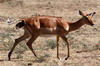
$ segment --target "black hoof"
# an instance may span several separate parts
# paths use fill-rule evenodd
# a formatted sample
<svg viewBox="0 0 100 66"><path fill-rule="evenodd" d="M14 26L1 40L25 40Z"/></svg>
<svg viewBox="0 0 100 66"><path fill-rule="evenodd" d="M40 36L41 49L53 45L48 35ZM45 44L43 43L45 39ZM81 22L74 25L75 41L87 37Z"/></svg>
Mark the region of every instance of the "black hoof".
<svg viewBox="0 0 100 66"><path fill-rule="evenodd" d="M8 60L9 61L11 61L10 57Z"/></svg>
<svg viewBox="0 0 100 66"><path fill-rule="evenodd" d="M8 57L9 62L11 59L10 60L11 54L11 52L9 52Z"/></svg>
<svg viewBox="0 0 100 66"><path fill-rule="evenodd" d="M60 60L60 58L58 57L56 58Z"/></svg>
<svg viewBox="0 0 100 66"><path fill-rule="evenodd" d="M70 57L66 57L65 60L66 60Z"/></svg>

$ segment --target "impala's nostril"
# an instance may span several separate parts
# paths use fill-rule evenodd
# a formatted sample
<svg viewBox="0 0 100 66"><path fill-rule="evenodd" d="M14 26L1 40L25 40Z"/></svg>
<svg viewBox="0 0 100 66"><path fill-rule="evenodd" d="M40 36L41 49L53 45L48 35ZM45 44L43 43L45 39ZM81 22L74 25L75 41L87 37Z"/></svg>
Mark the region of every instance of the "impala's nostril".
<svg viewBox="0 0 100 66"><path fill-rule="evenodd" d="M93 13L96 14L96 12Z"/></svg>

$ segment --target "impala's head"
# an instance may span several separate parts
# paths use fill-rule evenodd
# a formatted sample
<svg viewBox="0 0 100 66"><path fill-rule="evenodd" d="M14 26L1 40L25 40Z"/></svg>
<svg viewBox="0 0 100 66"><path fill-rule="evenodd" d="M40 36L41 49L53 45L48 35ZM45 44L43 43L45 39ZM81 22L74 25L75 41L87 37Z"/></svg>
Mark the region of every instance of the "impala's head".
<svg viewBox="0 0 100 66"><path fill-rule="evenodd" d="M94 24L94 23L91 18L92 18L95 13L96 15L96 12L94 12L87 14L82 13L84 12L79 11L79 14L82 16L84 17L82 17L86 25L87 24L93 26Z"/></svg>

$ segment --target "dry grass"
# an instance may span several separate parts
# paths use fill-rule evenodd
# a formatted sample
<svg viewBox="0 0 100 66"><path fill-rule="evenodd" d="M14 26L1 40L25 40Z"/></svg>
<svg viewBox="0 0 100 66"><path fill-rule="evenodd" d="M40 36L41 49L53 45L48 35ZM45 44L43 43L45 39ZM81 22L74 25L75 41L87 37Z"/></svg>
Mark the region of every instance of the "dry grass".
<svg viewBox="0 0 100 66"><path fill-rule="evenodd" d="M0 66L90 66L100 66L100 18L99 20L100 14L100 1L98 0L61 0L63 1L59 0L0 0ZM61 60L58 60L56 57L56 39L55 37L51 37L47 38L40 37L34 42L33 47L37 54L39 58L34 57L34 56L32 53L25 44L27 40L20 43L15 49L11 58L13 60L9 61L8 60L7 55L13 45L15 37L16 38L17 38L23 34L23 29L17 30L16 32L15 28L15 24L12 24L10 25L5 22L8 17L9 17L16 20L16 19L25 17L29 17L32 15L37 15L35 14L43 15L60 16L64 18L69 21L76 21L80 18L81 18L78 13L79 10L81 10L88 13L91 12L95 11L97 14L93 17L93 21L94 19L96 25L94 27L88 26L84 26L77 30L73 32L72 32L67 36L65 37L68 37L70 42L70 57L66 62L63 58L67 56L67 50L65 42L64 43L61 39L60 42L60 54Z"/></svg>

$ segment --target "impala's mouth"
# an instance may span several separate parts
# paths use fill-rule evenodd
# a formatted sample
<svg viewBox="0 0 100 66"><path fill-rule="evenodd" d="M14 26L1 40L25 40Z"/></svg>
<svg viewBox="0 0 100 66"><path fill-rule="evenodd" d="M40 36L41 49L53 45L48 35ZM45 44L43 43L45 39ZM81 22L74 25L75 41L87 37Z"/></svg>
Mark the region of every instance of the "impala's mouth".
<svg viewBox="0 0 100 66"><path fill-rule="evenodd" d="M94 26L94 24L91 24L91 26Z"/></svg>
<svg viewBox="0 0 100 66"><path fill-rule="evenodd" d="M94 23L90 23L89 21L89 25L94 26L95 24Z"/></svg>
<svg viewBox="0 0 100 66"><path fill-rule="evenodd" d="M90 22L89 22L91 26L95 25L93 21L92 21Z"/></svg>

